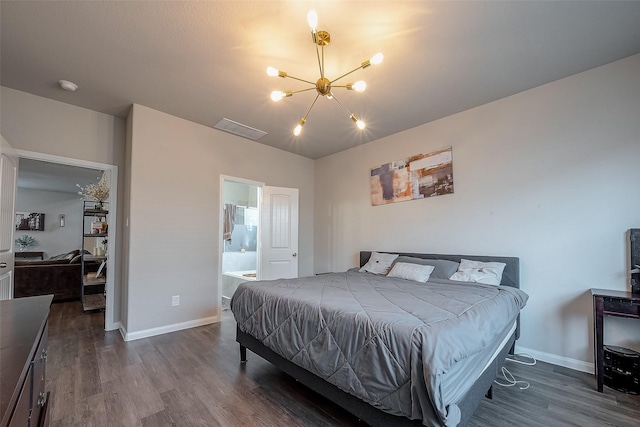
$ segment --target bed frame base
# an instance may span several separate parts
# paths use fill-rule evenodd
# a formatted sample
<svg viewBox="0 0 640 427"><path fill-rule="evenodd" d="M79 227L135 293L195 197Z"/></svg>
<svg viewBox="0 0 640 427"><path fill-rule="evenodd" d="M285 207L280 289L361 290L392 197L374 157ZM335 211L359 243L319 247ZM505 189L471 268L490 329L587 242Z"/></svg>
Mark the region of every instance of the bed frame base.
<svg viewBox="0 0 640 427"><path fill-rule="evenodd" d="M395 427L422 426L421 420L413 420L400 416L395 416L382 411L329 383L317 376L282 357L265 346L256 339L237 328L236 335L236 340L240 345L240 358L242 363L247 361L246 349L248 349L270 362L287 374L291 376L299 382L360 419L372 427ZM491 398L493 382L501 368L507 355L515 340L516 336L512 335L497 357L472 386L464 397L459 403L459 407L462 413L462 418L459 426L465 426L484 396Z"/></svg>

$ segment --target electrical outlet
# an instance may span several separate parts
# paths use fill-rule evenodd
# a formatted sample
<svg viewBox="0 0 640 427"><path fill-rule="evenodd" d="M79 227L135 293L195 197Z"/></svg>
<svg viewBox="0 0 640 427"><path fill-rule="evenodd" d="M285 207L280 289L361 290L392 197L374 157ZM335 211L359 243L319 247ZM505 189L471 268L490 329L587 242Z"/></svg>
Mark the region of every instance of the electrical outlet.
<svg viewBox="0 0 640 427"><path fill-rule="evenodd" d="M180 295L174 295L176 296L172 296L172 306L179 306L180 304Z"/></svg>

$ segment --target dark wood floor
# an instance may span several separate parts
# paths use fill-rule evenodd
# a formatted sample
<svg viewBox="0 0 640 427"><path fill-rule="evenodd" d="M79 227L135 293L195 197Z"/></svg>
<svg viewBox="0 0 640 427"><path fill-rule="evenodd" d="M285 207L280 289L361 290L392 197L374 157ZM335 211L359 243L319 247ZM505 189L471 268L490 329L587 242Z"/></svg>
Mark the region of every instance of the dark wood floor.
<svg viewBox="0 0 640 427"><path fill-rule="evenodd" d="M267 362L249 352L248 364L240 364L238 347L234 340L235 323L230 312L224 311L223 321L219 323L125 343L118 332L103 332L103 315L83 313L79 301L51 305L47 375L48 388L51 392L50 426L289 426L364 426L358 420L297 383ZM495 427L519 427L604 426L635 427L640 425L640 397L617 392L606 387L604 393L596 393L594 376L541 362L532 367L507 362L508 367L518 378L532 383L529 389L494 387L493 400L484 399L471 421L470 426Z"/></svg>

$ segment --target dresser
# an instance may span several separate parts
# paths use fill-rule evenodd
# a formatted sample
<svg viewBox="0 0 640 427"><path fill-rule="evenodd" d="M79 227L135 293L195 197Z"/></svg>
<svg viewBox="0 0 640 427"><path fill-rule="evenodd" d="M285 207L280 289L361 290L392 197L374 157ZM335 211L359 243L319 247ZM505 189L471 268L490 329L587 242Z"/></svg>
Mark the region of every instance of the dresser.
<svg viewBox="0 0 640 427"><path fill-rule="evenodd" d="M47 425L47 409L49 401L49 394L46 390L46 369L48 334L47 320L53 295L45 295L0 301L0 414L2 418L0 427L38 427Z"/></svg>

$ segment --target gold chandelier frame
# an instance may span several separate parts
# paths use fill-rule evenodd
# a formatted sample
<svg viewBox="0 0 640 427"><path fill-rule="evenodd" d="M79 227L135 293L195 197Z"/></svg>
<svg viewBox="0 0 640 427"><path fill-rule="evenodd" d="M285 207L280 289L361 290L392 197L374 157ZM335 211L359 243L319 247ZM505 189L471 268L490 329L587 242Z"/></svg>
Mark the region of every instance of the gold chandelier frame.
<svg viewBox="0 0 640 427"><path fill-rule="evenodd" d="M364 122L346 108L335 96L333 92L333 88L344 88L361 92L366 89L366 83L363 81L358 81L354 83L348 83L344 85L335 85L334 83L360 69L363 69L375 64L379 64L383 59L382 53L378 53L370 59L363 62L356 68L330 81L325 75L324 56L324 48L330 44L331 40L330 34L326 31L317 31L318 18L316 12L312 10L307 15L308 22L311 30L312 38L313 42L316 46L316 51L318 62L320 77L315 83L288 74L273 67L268 67L267 72L268 76L294 79L311 85L312 87L295 91L291 90L279 91L272 91L271 98L275 103L284 98L293 96L293 94L307 91L315 89L317 93L314 100L304 116L294 129L293 133L296 137L300 135L310 113L319 97L322 96L335 100L354 122L359 129L363 130L366 126Z"/></svg>

